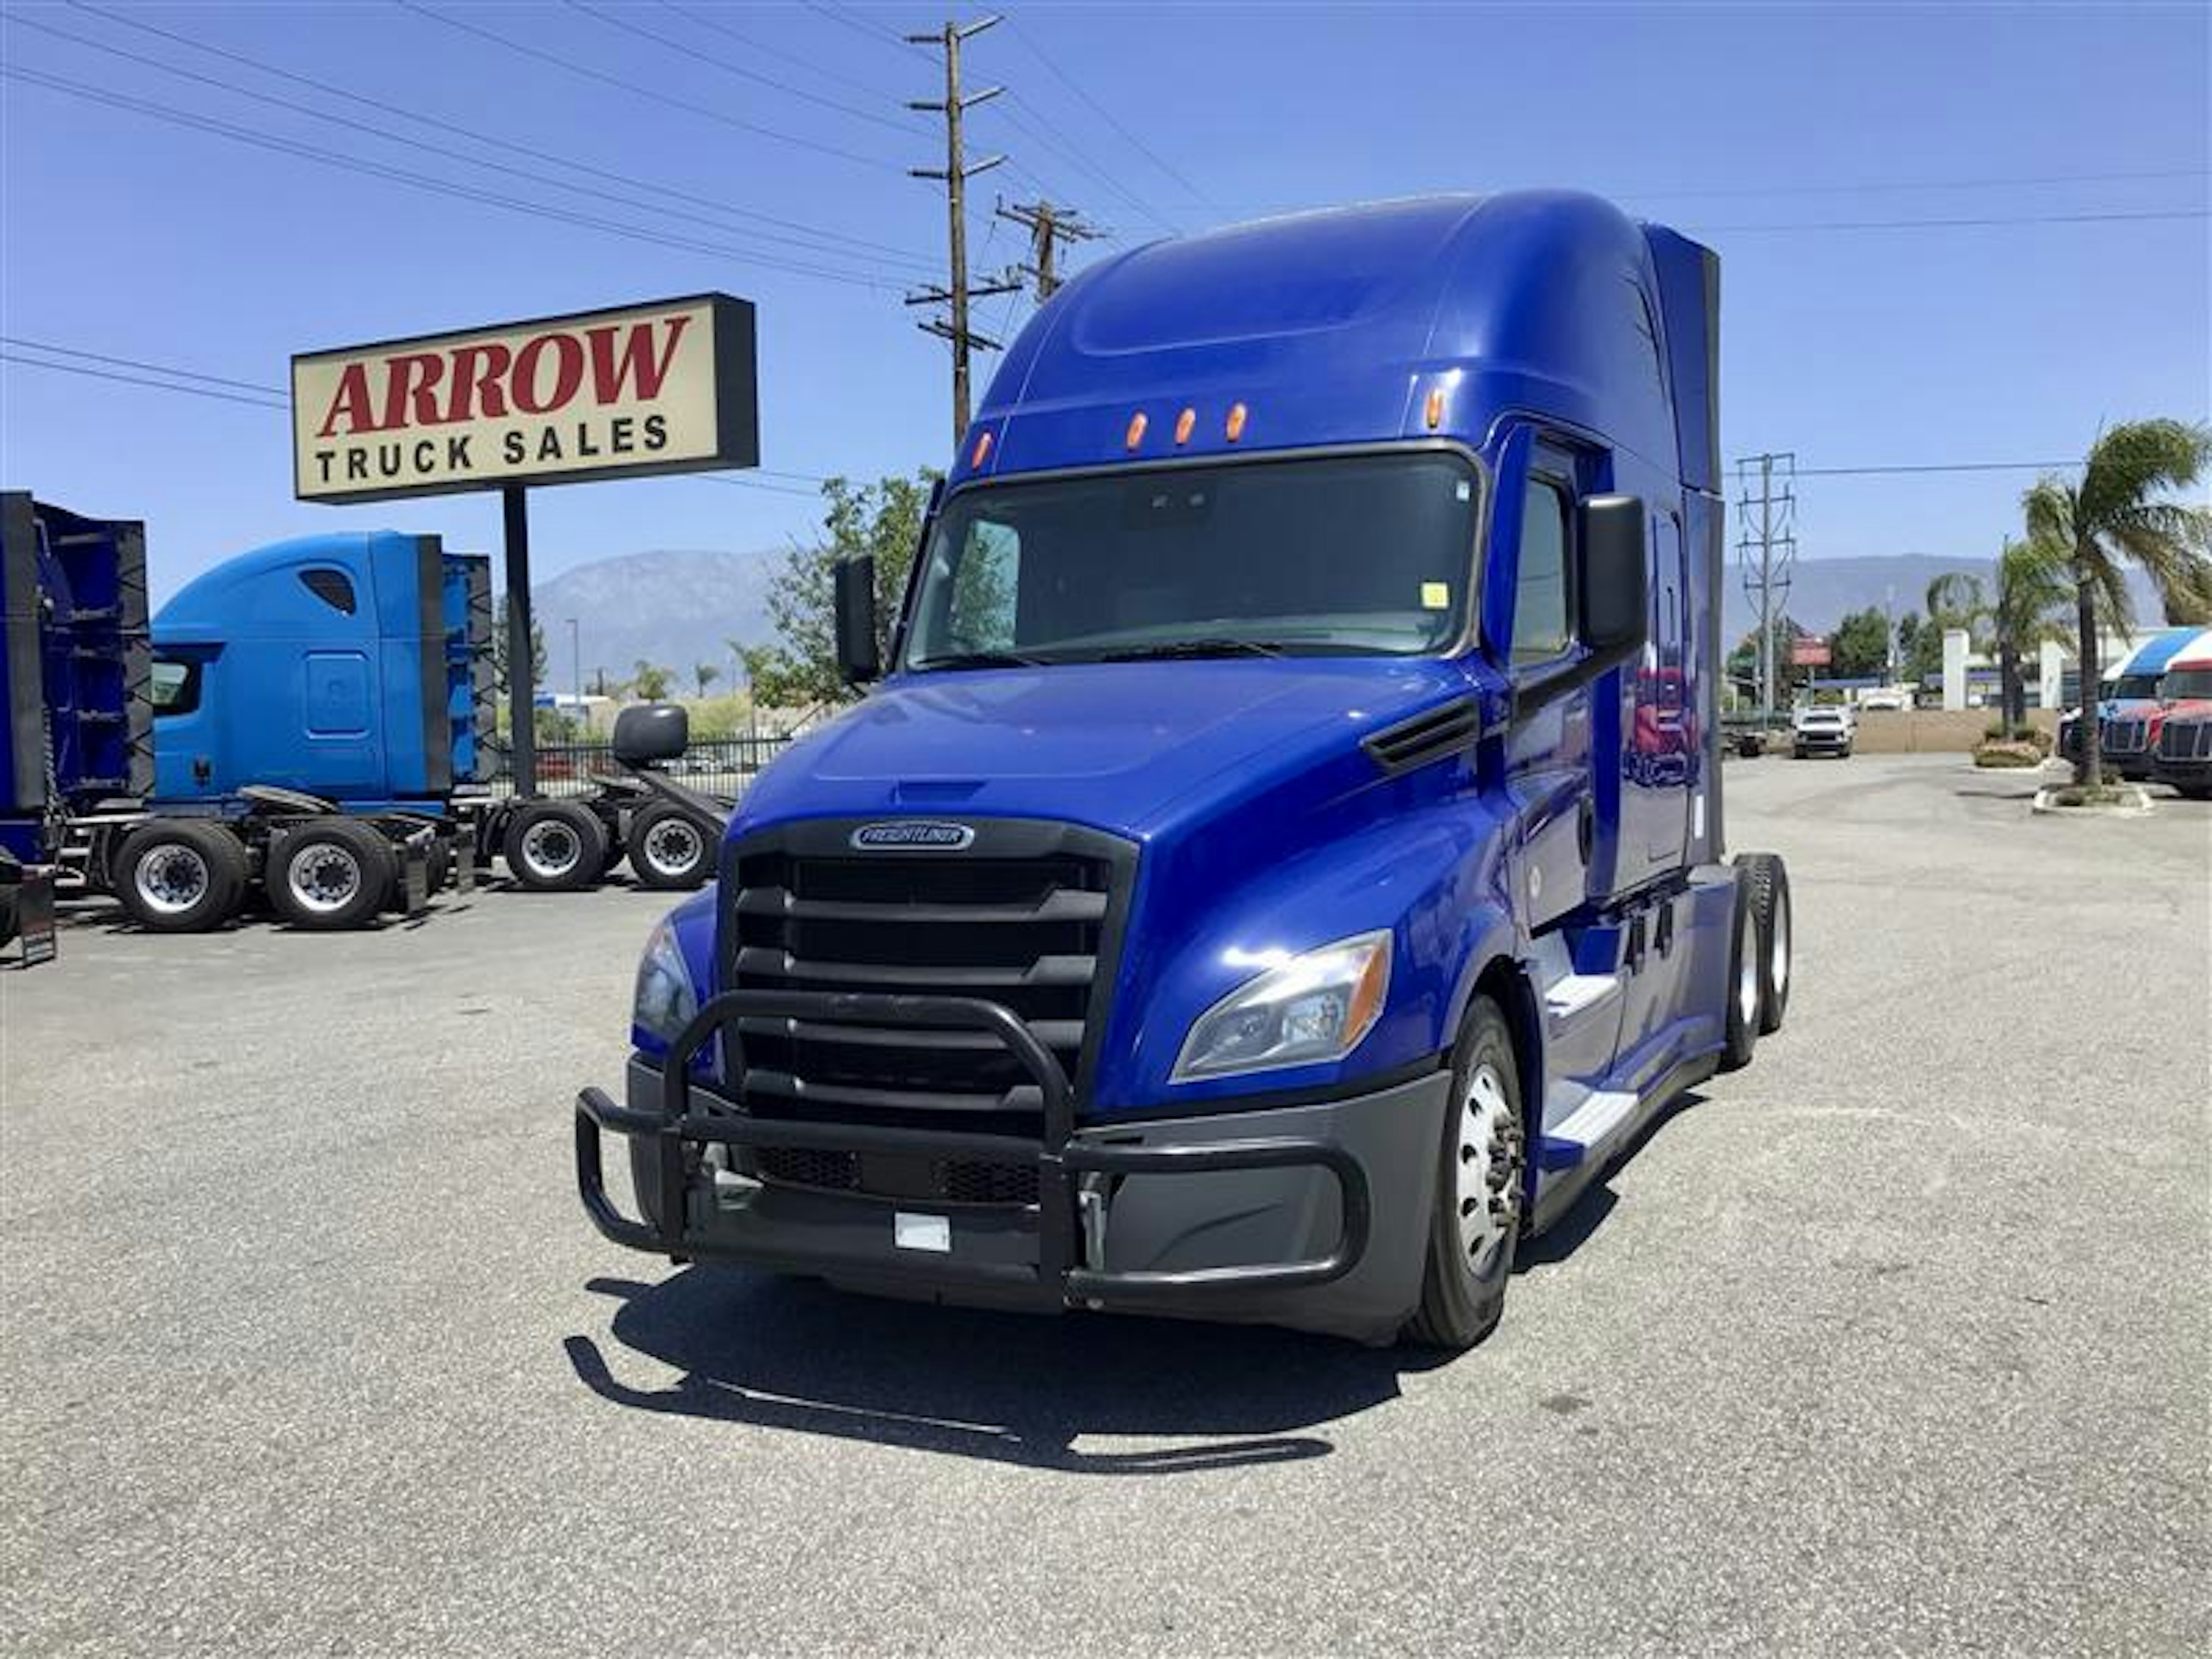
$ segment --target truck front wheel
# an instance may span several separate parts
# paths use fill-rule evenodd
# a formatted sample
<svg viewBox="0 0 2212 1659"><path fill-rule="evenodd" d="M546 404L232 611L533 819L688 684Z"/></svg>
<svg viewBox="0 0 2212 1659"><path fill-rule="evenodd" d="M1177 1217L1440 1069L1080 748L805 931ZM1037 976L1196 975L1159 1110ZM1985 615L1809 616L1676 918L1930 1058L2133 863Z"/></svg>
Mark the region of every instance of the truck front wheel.
<svg viewBox="0 0 2212 1659"><path fill-rule="evenodd" d="M210 931L236 913L247 885L246 853L243 843L223 825L209 820L181 819L149 823L131 832L118 850L113 889L127 915L150 931L179 933Z"/></svg>
<svg viewBox="0 0 2212 1659"><path fill-rule="evenodd" d="M1740 866L1734 884L1730 955L1720 1070L1735 1071L1748 1064L1753 1055L1763 1012L1761 951L1762 939L1751 881Z"/></svg>
<svg viewBox="0 0 2212 1659"><path fill-rule="evenodd" d="M272 908L282 920L301 928L328 931L357 929L371 924L393 895L398 879L397 860L389 842L372 826L345 817L327 817L310 820L285 835L271 849L263 882Z"/></svg>
<svg viewBox="0 0 2212 1659"><path fill-rule="evenodd" d="M1480 1341L1499 1322L1522 1224L1526 1170L1526 1136L1518 1069L1509 1025L1497 1002L1480 995L1471 1003L1454 1051L1450 1101L1443 1132L1420 1304L1407 1332L1419 1345L1463 1350Z"/></svg>
<svg viewBox="0 0 2212 1659"><path fill-rule="evenodd" d="M579 890L598 883L605 866L607 836L599 817L587 808L571 800L543 800L526 805L514 813L504 836L503 851L510 872L521 885L536 890Z"/></svg>
<svg viewBox="0 0 2212 1659"><path fill-rule="evenodd" d="M1786 1013L1791 983L1793 926L1791 898L1786 868L1778 854L1749 852L1736 857L1738 881L1748 884L1758 937L1759 994L1759 1033L1763 1036L1779 1030Z"/></svg>

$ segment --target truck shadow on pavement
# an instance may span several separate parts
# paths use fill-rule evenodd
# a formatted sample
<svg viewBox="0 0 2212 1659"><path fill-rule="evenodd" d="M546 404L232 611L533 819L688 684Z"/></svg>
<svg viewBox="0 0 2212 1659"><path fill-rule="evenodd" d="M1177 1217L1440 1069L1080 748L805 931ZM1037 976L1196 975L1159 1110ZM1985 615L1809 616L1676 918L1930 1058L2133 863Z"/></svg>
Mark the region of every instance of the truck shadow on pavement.
<svg viewBox="0 0 2212 1659"><path fill-rule="evenodd" d="M1333 1443L1310 1430L1397 1398L1401 1376L1442 1365L1451 1356L1412 1349L1375 1350L1281 1330L1107 1316L1034 1316L881 1300L731 1267L695 1266L657 1285L599 1278L587 1288L619 1299L611 1334L628 1349L684 1373L671 1388L640 1390L617 1380L592 1338L570 1335L563 1346L580 1380L604 1400L639 1410L819 1434L1068 1473L1155 1475L1304 1460L1328 1455ZM1089 1435L1204 1441L1146 1449L1088 1452L1075 1443Z"/></svg>
<svg viewBox="0 0 2212 1659"><path fill-rule="evenodd" d="M591 1336L569 1335L562 1346L580 1382L605 1401L641 1411L823 1435L1068 1473L1153 1476L1298 1461L1328 1455L1334 1444L1315 1430L1399 1398L1401 1377L1439 1368L1461 1356L1407 1346L1378 1350L1287 1330L1115 1316L1035 1316L884 1300L729 1267L695 1265L657 1284L599 1277L586 1287L617 1301L611 1335L635 1354L683 1373L671 1387L640 1389L617 1379ZM1692 1091L1645 1123L1550 1230L1519 1249L1516 1280L1567 1260L1619 1204L1609 1176L1702 1096ZM1096 1436L1200 1442L1119 1452L1079 1449L1078 1440Z"/></svg>

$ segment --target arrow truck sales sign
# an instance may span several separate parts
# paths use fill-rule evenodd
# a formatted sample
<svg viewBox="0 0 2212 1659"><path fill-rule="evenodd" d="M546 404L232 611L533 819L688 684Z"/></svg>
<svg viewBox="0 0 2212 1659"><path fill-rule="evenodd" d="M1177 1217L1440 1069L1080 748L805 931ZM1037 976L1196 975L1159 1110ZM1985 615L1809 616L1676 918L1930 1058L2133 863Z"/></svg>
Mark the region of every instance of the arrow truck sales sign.
<svg viewBox="0 0 2212 1659"><path fill-rule="evenodd" d="M750 301L717 294L296 356L291 362L296 496L304 501L349 502L495 488L751 466L758 463L755 319Z"/></svg>

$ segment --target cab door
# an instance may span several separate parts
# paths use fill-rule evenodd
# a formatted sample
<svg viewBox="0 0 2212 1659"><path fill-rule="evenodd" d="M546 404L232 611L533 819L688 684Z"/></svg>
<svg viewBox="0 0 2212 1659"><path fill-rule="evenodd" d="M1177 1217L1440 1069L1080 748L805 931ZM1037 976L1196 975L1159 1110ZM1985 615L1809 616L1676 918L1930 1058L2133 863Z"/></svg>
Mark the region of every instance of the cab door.
<svg viewBox="0 0 2212 1659"><path fill-rule="evenodd" d="M1532 688L1571 661L1577 652L1571 580L1576 504L1592 463L1524 427L1510 438L1502 456L1483 614L1494 658L1505 667L1516 690ZM1505 740L1505 787L1516 808L1518 832L1515 858L1516 908L1528 933L1537 933L1583 905L1589 895L1601 787L1612 783L1595 769L1597 706L1590 688L1583 687L1516 715Z"/></svg>

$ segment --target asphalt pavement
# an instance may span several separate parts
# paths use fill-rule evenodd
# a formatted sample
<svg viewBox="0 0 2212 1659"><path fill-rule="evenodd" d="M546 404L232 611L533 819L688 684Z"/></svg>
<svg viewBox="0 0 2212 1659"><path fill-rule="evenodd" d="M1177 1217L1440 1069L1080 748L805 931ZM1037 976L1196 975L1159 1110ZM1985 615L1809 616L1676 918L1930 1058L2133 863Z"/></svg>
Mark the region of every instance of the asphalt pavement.
<svg viewBox="0 0 2212 1659"><path fill-rule="evenodd" d="M1730 840L1788 857L1797 895L1797 981L1787 1028L1668 1117L1520 1269L1494 1338L1450 1361L1280 1333L1100 1317L1040 1320L879 1303L726 1268L677 1268L601 1241L573 1198L569 1104L579 1083L619 1081L634 957L665 896L485 892L374 935L324 938L258 925L198 940L133 934L96 910L72 919L58 963L0 981L0 1652L409 1655L808 1652L2201 1653L2212 1649L2212 807L2168 800L2145 821L2057 822L2027 812L2031 781L1937 757L1730 764Z"/></svg>

